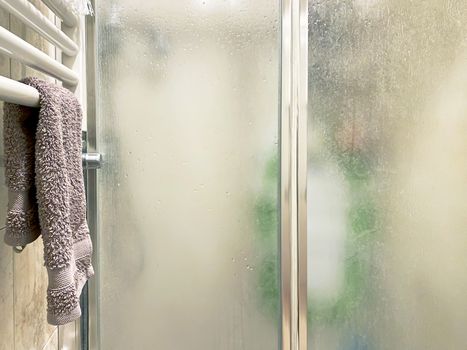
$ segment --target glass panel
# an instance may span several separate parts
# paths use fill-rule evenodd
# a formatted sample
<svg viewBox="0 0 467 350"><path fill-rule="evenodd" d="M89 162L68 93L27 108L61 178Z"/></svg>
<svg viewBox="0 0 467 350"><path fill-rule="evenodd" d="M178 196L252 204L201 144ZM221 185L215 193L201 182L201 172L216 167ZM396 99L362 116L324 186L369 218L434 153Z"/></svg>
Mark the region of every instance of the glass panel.
<svg viewBox="0 0 467 350"><path fill-rule="evenodd" d="M309 349L463 349L467 341L464 326L467 322L467 273L467 180L467 3L462 0L445 1L363 0L321 1L309 0L309 27L309 170Z"/></svg>
<svg viewBox="0 0 467 350"><path fill-rule="evenodd" d="M102 0L97 3L98 47L98 150L104 153L105 165L99 172L99 226L100 340L102 349L278 349L279 312L277 227L279 58L280 54L279 1L257 0L220 1L182 1Z"/></svg>

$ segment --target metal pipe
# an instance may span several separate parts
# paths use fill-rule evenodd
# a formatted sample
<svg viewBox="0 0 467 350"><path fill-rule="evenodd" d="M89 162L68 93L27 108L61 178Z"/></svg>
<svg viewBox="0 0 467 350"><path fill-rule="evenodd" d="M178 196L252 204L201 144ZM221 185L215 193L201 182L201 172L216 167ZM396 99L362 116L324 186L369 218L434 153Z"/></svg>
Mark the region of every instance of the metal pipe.
<svg viewBox="0 0 467 350"><path fill-rule="evenodd" d="M0 100L21 105L32 107L39 107L39 92L35 88L8 78L0 76Z"/></svg>
<svg viewBox="0 0 467 350"><path fill-rule="evenodd" d="M6 28L0 27L0 51L13 59L15 59L33 68L43 72L71 85L76 85L79 81L78 76L76 73L62 64L56 61L43 52L7 30Z"/></svg>
<svg viewBox="0 0 467 350"><path fill-rule="evenodd" d="M61 18L64 24L70 27L77 27L79 24L79 19L78 15L73 12L63 1L59 0L42 0L42 2L48 6L57 16Z"/></svg>
<svg viewBox="0 0 467 350"><path fill-rule="evenodd" d="M79 49L78 45L59 29L33 5L28 0L0 0L0 6L15 16L28 26L37 32L53 44L62 50L67 56L74 56L78 53Z"/></svg>

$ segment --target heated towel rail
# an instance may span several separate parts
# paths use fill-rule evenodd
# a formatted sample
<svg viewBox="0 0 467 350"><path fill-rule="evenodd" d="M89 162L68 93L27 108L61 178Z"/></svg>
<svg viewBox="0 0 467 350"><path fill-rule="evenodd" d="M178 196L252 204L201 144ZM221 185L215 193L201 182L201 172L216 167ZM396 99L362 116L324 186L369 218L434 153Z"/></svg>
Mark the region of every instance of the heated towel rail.
<svg viewBox="0 0 467 350"><path fill-rule="evenodd" d="M61 0L42 0L57 17L61 19L63 30L57 27L49 18L45 16L32 4L25 0L0 0L0 7L7 11L36 32L62 52L62 60L56 60L5 28L0 26L0 53L63 82L63 85L78 94L80 90L76 88L80 82L80 77L83 73L83 62L77 57L81 54L80 43L83 38L80 17L66 7ZM39 107L39 95L36 89L6 77L0 76L0 100L32 107Z"/></svg>
<svg viewBox="0 0 467 350"><path fill-rule="evenodd" d="M0 98L8 102L19 104L32 107L39 107L39 94L37 90L32 87L13 80L2 76L0 76Z"/></svg>
<svg viewBox="0 0 467 350"><path fill-rule="evenodd" d="M5 28L0 26L0 53L59 80L63 82L64 86L74 92L79 98L85 113L86 107L83 89L76 89L85 80L84 57L80 46L84 41L84 35L83 31L84 21L67 7L63 1L57 0L41 0L61 20L63 30L56 26L54 22L44 15L32 4L27 0L0 0L0 7L18 19L27 26L32 29L63 53L61 62L51 57ZM22 83L0 75L0 100L31 107L39 107L39 92L34 88ZM83 153L83 166L87 169L98 169L101 164L101 155L97 153ZM0 155L0 164L4 161Z"/></svg>
<svg viewBox="0 0 467 350"><path fill-rule="evenodd" d="M75 42L59 29L58 29L54 23L40 12L36 7L26 0L0 0L0 7L12 14L28 26L33 29L42 36L57 47L61 49L67 56L73 56L77 54L79 50L79 46Z"/></svg>

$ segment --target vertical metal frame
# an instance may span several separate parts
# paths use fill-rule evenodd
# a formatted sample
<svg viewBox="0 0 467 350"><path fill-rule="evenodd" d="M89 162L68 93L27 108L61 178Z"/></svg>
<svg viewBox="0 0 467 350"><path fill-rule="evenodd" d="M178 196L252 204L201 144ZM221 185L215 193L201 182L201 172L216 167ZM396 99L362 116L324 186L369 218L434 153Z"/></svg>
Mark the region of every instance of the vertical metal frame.
<svg viewBox="0 0 467 350"><path fill-rule="evenodd" d="M283 0L281 10L281 144L281 183L280 187L281 209L281 285L282 337L281 341L283 350L306 350L307 346L307 195L306 191L307 179L307 120L308 44L308 0Z"/></svg>
<svg viewBox="0 0 467 350"><path fill-rule="evenodd" d="M98 254L99 246L97 233L98 225L98 210L97 197L98 193L97 182L97 169L87 169L87 205L88 215L87 219L93 245L93 255L92 259L95 272L95 277L88 280L88 328L87 333L88 349L95 350L100 348L98 334L99 330L98 315L99 311L98 298L99 293L97 276L99 275L100 267ZM86 16L85 21L85 42L86 64L86 79L87 87L86 91L87 107L87 142L88 152L96 152L97 142L97 134L96 130L97 126L96 111L96 53L95 16ZM91 1L92 6L95 10L95 1Z"/></svg>
<svg viewBox="0 0 467 350"><path fill-rule="evenodd" d="M297 170L297 190L298 230L297 234L298 250L297 252L298 258L298 350L307 350L307 316L308 312L307 301L307 214L307 167L308 159L307 155L308 143L307 137L308 131L307 121L308 113L308 4L308 0L298 0L298 4L297 13L295 17L298 22L295 27L297 31L295 37L297 64L296 70L297 94L298 121Z"/></svg>
<svg viewBox="0 0 467 350"><path fill-rule="evenodd" d="M292 317L292 298L293 294L292 287L292 244L293 234L292 205L294 201L293 196L293 180L294 174L292 161L293 157L292 147L293 143L294 135L292 131L292 103L291 99L292 58L291 54L292 46L292 0L282 0L281 7L281 80L280 143L280 221L280 251L281 273L281 340L282 350L292 350L292 345L293 329L294 323Z"/></svg>

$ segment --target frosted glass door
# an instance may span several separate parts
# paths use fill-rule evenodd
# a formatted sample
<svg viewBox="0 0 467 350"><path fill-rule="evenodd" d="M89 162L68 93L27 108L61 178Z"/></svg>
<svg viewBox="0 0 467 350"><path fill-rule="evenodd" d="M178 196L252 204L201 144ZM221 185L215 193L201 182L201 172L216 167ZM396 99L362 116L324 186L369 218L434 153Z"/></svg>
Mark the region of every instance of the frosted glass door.
<svg viewBox="0 0 467 350"><path fill-rule="evenodd" d="M309 349L327 350L400 349L406 350L465 349L467 342L467 273L467 2L463 0L438 0L418 1L396 0L353 0L327 1L309 0L309 98L308 253Z"/></svg>
<svg viewBox="0 0 467 350"><path fill-rule="evenodd" d="M196 0L168 1L97 0L97 147L106 160L98 175L99 206L98 227L99 340L102 349L144 349L197 350L278 349L280 315L278 240L278 184L279 64L280 52L279 1L259 0L222 1Z"/></svg>

